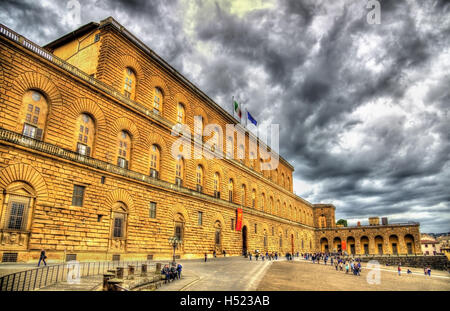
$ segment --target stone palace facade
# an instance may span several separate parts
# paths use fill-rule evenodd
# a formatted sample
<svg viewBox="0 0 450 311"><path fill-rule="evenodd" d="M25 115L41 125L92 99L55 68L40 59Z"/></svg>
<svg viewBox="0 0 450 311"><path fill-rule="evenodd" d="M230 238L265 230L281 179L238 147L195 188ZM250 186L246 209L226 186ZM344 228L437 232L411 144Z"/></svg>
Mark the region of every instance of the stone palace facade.
<svg viewBox="0 0 450 311"><path fill-rule="evenodd" d="M138 260L171 258L173 250L168 239L176 235L182 242L175 251L180 258L196 258L214 252L241 255L244 251L312 252L345 249L356 254L371 253L420 253L419 223L378 225L339 228L335 226L334 206L325 204L311 204L293 193L293 167L281 157L277 169L262 171L260 154L248 156L251 134L245 135L245 146L236 144L237 136L212 136L234 144L234 158L212 159L186 159L181 155L173 158L170 148L177 138L171 135L172 126L179 123L194 127L194 117L201 117L200 126L236 124L236 120L115 20L109 17L99 23L91 22L43 47L38 45L0 24L0 255L3 262L13 261L22 262L37 260L41 249L45 249L49 260ZM237 209L242 209L242 230L236 230ZM223 152L219 143L204 149L215 154ZM240 152L246 155L243 160L235 159ZM198 143L193 139L188 143L193 146Z"/></svg>

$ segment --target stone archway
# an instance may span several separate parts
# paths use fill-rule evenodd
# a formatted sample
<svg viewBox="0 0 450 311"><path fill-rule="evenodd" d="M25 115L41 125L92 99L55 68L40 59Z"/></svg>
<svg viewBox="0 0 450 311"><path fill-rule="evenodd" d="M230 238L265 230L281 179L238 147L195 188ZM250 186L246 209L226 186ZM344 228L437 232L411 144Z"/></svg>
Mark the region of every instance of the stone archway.
<svg viewBox="0 0 450 311"><path fill-rule="evenodd" d="M406 249L407 254L411 254L415 253L415 248L414 237L410 234L406 234L404 237L404 238Z"/></svg>
<svg viewBox="0 0 450 311"><path fill-rule="evenodd" d="M368 255L369 255L370 251L370 247L369 238L366 236L362 236L360 239L361 250L361 254Z"/></svg>
<svg viewBox="0 0 450 311"><path fill-rule="evenodd" d="M382 255L384 254L384 246L383 248L384 242L383 237L379 235L377 235L374 240L375 244L376 252L377 254Z"/></svg>
<svg viewBox="0 0 450 311"><path fill-rule="evenodd" d="M349 236L348 238L347 236L347 253L352 254L356 254L355 238L353 236Z"/></svg>
<svg viewBox="0 0 450 311"><path fill-rule="evenodd" d="M222 231L223 227L221 222L218 220L216 220L214 224L214 249L218 255L219 254L222 253L223 250L222 245Z"/></svg>
<svg viewBox="0 0 450 311"><path fill-rule="evenodd" d="M333 250L331 251L335 252L339 252L338 253L342 251L342 242L340 237L335 237L333 240Z"/></svg>
<svg viewBox="0 0 450 311"><path fill-rule="evenodd" d="M399 247L399 241L397 235L390 235L389 238L389 242L391 254L398 255Z"/></svg>
<svg viewBox="0 0 450 311"><path fill-rule="evenodd" d="M321 237L320 243L320 247L322 248L320 248L322 253L326 253L329 252L328 239L324 237L322 239Z"/></svg>

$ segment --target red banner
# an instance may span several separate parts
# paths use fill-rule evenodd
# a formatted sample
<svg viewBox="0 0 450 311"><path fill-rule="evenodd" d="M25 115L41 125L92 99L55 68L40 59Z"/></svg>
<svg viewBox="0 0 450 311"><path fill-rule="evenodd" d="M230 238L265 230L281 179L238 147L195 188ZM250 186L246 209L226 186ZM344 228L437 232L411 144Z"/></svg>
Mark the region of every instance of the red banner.
<svg viewBox="0 0 450 311"><path fill-rule="evenodd" d="M345 251L346 249L346 242L344 241L342 241L341 244L342 251Z"/></svg>
<svg viewBox="0 0 450 311"><path fill-rule="evenodd" d="M242 222L243 212L242 208L237 208L236 221L236 231L240 231L242 227Z"/></svg>

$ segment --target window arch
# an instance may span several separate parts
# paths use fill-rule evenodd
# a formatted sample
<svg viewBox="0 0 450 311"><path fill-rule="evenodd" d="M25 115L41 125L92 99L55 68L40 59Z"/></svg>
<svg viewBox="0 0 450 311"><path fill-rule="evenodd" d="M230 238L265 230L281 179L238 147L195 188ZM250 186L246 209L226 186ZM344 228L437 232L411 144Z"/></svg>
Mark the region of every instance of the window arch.
<svg viewBox="0 0 450 311"><path fill-rule="evenodd" d="M289 190L291 189L290 182L290 178L288 175L287 180L286 188Z"/></svg>
<svg viewBox="0 0 450 311"><path fill-rule="evenodd" d="M22 101L23 101L22 112L22 118L21 122L22 126L22 135L33 138L38 140L42 140L44 131L46 124L48 112L48 104L46 99L44 95L37 91L33 90L29 90L25 92Z"/></svg>
<svg viewBox="0 0 450 311"><path fill-rule="evenodd" d="M123 90L124 92L124 96L133 100L135 99L136 79L136 75L135 72L132 68L128 67L124 69L124 86Z"/></svg>
<svg viewBox="0 0 450 311"><path fill-rule="evenodd" d="M177 108L177 123L184 124L186 123L186 116L185 107L183 103L178 103Z"/></svg>
<svg viewBox="0 0 450 311"><path fill-rule="evenodd" d="M247 196L246 195L246 188L245 184L242 184L241 187L241 204L242 206L246 206L246 200Z"/></svg>
<svg viewBox="0 0 450 311"><path fill-rule="evenodd" d="M176 163L176 175L175 182L178 186L182 186L184 177L185 166L184 165L184 158L180 155L178 155Z"/></svg>
<svg viewBox="0 0 450 311"><path fill-rule="evenodd" d="M323 215L320 215L318 220L319 222L319 228L325 228L327 227L326 222L326 216L322 214Z"/></svg>
<svg viewBox="0 0 450 311"><path fill-rule="evenodd" d="M261 198L261 209L264 213L265 205L265 195L266 194L262 193Z"/></svg>
<svg viewBox="0 0 450 311"><path fill-rule="evenodd" d="M131 137L129 133L125 131L120 131L118 135L118 142L117 161L117 165L120 167L127 169L129 168L129 162L131 158Z"/></svg>
<svg viewBox="0 0 450 311"><path fill-rule="evenodd" d="M194 121L194 133L196 141L201 142L203 141L204 120L204 119L201 115L197 115L199 116L195 116Z"/></svg>
<svg viewBox="0 0 450 311"><path fill-rule="evenodd" d="M284 189L285 185L285 177L284 173L282 173L281 178L281 185Z"/></svg>
<svg viewBox="0 0 450 311"><path fill-rule="evenodd" d="M227 137L227 141L226 148L227 158L232 159L234 158L234 144L232 135Z"/></svg>
<svg viewBox="0 0 450 311"><path fill-rule="evenodd" d="M154 144L151 146L150 155L150 176L154 178L159 178L160 162L160 154L161 154L159 145Z"/></svg>
<svg viewBox="0 0 450 311"><path fill-rule="evenodd" d="M155 89L154 87L153 102L153 111L154 113L160 115L162 112L164 98L163 100L163 94L162 90L158 87L156 87Z"/></svg>
<svg viewBox="0 0 450 311"><path fill-rule="evenodd" d="M92 151L94 143L96 131L94 119L89 115L83 112L78 118L76 124L77 134L76 132L77 137L77 141L76 150L79 154L87 156L91 156L93 152Z"/></svg>
<svg viewBox="0 0 450 311"><path fill-rule="evenodd" d="M273 213L273 197L271 196L269 200L269 213Z"/></svg>
<svg viewBox="0 0 450 311"><path fill-rule="evenodd" d="M214 239L215 243L215 247L216 251L221 251L222 249L222 225L220 221L218 220L216 220L214 225L215 231L215 237Z"/></svg>
<svg viewBox="0 0 450 311"><path fill-rule="evenodd" d="M256 208L256 191L254 188L252 191L252 207L255 208Z"/></svg>
<svg viewBox="0 0 450 311"><path fill-rule="evenodd" d="M220 198L220 176L218 172L215 172L214 175L213 179L214 197L219 198Z"/></svg>
<svg viewBox="0 0 450 311"><path fill-rule="evenodd" d="M254 152L251 152L249 157L250 163L250 165L251 169L255 170L256 169L255 165L256 167L256 158Z"/></svg>
<svg viewBox="0 0 450 311"><path fill-rule="evenodd" d="M234 185L234 182L232 178L230 178L229 181L228 186L229 198L229 202L233 202Z"/></svg>
<svg viewBox="0 0 450 311"><path fill-rule="evenodd" d="M112 210L112 229L111 233L113 239L122 239L126 238L127 222L127 209L126 205L122 202L117 202L113 205Z"/></svg>
<svg viewBox="0 0 450 311"><path fill-rule="evenodd" d="M196 171L196 187L198 192L203 192L204 182L204 171L202 165L198 165Z"/></svg>

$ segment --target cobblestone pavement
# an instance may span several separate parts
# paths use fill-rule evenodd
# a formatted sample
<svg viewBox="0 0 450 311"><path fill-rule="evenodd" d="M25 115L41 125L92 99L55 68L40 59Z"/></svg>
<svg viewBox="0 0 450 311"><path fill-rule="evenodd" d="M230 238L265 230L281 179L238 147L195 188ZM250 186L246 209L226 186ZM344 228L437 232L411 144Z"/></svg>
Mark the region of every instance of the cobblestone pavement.
<svg viewBox="0 0 450 311"><path fill-rule="evenodd" d="M342 291L394 291L398 290L411 291L433 291L437 290L450 291L450 280L449 273L444 271L433 271L431 277L426 277L420 269L409 268L414 272L411 274L406 274L407 267L403 267L401 277L397 273L397 267L380 266L380 280L379 284L369 284L367 280L368 271L363 263L361 276L354 276L351 272L347 275L345 272L337 271L331 265L313 264L309 261L300 260L292 262L278 262L273 264L267 272L257 288L260 291L276 291L280 290L291 291Z"/></svg>

